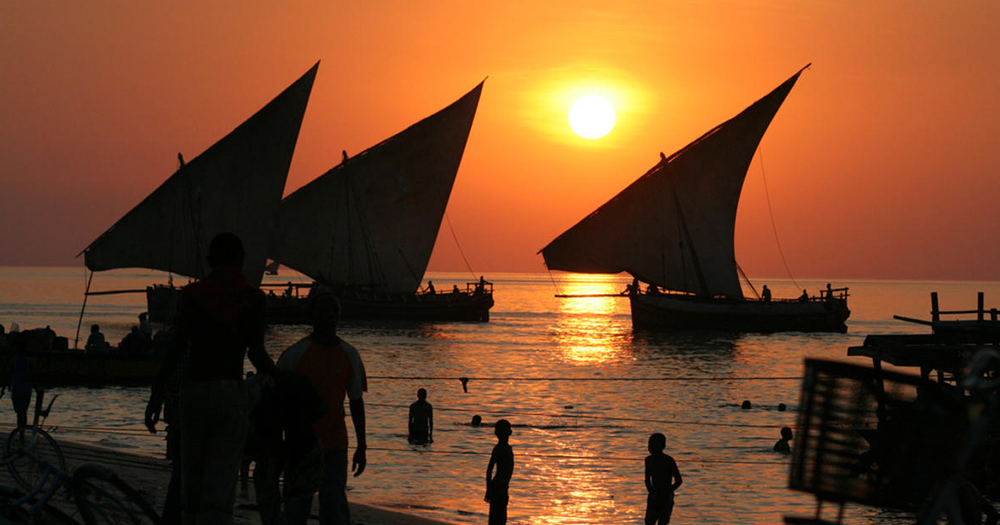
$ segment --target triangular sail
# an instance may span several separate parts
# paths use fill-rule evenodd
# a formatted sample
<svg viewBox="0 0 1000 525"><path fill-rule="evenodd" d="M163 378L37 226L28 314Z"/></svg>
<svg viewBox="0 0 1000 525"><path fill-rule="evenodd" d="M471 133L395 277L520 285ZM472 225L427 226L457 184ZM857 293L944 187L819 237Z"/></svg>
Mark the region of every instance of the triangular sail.
<svg viewBox="0 0 1000 525"><path fill-rule="evenodd" d="M278 225L271 257L280 263L322 282L341 285L367 287L388 293L415 292L420 285L432 251L472 125L482 88L481 84L449 106L398 134L343 162L285 198L278 212Z"/></svg>
<svg viewBox="0 0 1000 525"><path fill-rule="evenodd" d="M540 250L549 269L588 273L629 273L641 280L672 290L708 296L742 297L734 253L734 233L737 207L744 179L755 150L774 116L800 75L801 70L773 91L740 113L661 162L609 201Z"/></svg>
<svg viewBox="0 0 1000 525"><path fill-rule="evenodd" d="M232 132L181 168L84 250L86 267L93 271L121 268L144 268L160 270L194 278L202 278L208 271L206 258L209 241L218 233L229 231L241 236L246 252L243 273L254 284L261 282L274 223L274 215L279 205L304 113L318 67L318 63L297 81Z"/></svg>

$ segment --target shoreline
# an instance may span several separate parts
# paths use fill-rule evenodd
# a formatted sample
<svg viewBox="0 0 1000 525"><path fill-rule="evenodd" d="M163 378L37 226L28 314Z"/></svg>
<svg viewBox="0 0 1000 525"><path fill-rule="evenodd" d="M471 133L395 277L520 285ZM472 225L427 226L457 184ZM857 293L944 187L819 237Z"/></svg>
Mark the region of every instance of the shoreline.
<svg viewBox="0 0 1000 525"><path fill-rule="evenodd" d="M60 439L56 431L54 437L61 448L66 461L67 470L71 472L80 465L89 462L99 463L112 469L133 488L155 496L155 508L160 511L165 498L170 475L170 463L164 459ZM376 505L349 500L352 520L356 525L456 525L451 522L428 518ZM249 497L241 497L237 494L234 511L234 523L244 525L257 525L261 524L253 496L252 478L249 484ZM48 503L70 513L76 512L71 503L60 497L55 497ZM0 469L0 484L13 487L18 485L7 469ZM318 511L318 503L314 501L313 509L314 515L309 522L316 521L315 515ZM4 433L9 433L9 429L3 429Z"/></svg>

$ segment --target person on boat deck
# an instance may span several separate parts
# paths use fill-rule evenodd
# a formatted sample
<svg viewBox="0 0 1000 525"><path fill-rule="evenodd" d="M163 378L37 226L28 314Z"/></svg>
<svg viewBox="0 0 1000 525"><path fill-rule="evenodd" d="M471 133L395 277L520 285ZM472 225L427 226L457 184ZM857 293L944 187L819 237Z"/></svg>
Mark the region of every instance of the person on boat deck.
<svg viewBox="0 0 1000 525"><path fill-rule="evenodd" d="M625 295L633 295L638 293L640 289L640 286L637 278L633 278L633 280L630 284L626 286L626 288L623 293Z"/></svg>
<svg viewBox="0 0 1000 525"><path fill-rule="evenodd" d="M153 328L151 324L148 320L148 316L146 312L141 312L138 317L139 321L139 330L140 334L152 340L153 334Z"/></svg>
<svg viewBox="0 0 1000 525"><path fill-rule="evenodd" d="M649 294L656 295L660 293L659 288L657 285L650 283L647 287L646 293Z"/></svg>
<svg viewBox="0 0 1000 525"><path fill-rule="evenodd" d="M799 297L799 301L802 302L807 302L809 301L809 297L808 293L806 289L803 289L803 293Z"/></svg>
<svg viewBox="0 0 1000 525"><path fill-rule="evenodd" d="M110 345L106 341L104 335L100 331L100 327L96 324L92 324L90 334L84 349L89 353L98 354L105 354L110 352Z"/></svg>
<svg viewBox="0 0 1000 525"><path fill-rule="evenodd" d="M436 292L432 281L428 281L428 284L426 293L429 294L435 294Z"/></svg>
<svg viewBox="0 0 1000 525"><path fill-rule="evenodd" d="M305 449L301 458L285 466L285 523L289 525L304 525L310 516L314 492L319 492L320 524L351 525L350 514L346 492L348 457L348 435L345 420L344 399L348 398L357 442L351 469L356 477L361 475L366 467L366 430L363 392L367 390L367 377L358 350L337 336L337 325L340 309L336 297L330 292L319 292L310 297L309 310L313 326L312 333L287 349L278 361L278 367L308 380L324 399L329 409L313 423L312 428L318 441L311 449Z"/></svg>
<svg viewBox="0 0 1000 525"><path fill-rule="evenodd" d="M777 441L773 447L773 452L790 453L791 449L789 442L793 439L793 431L788 427L783 427L780 432L781 438Z"/></svg>
<svg viewBox="0 0 1000 525"><path fill-rule="evenodd" d="M180 397L181 443L181 497L184 523L229 525L233 523L233 510L240 459L248 428L247 405L243 381L243 361L247 355L265 384L273 383L277 370L264 345L266 299L262 291L248 282L242 271L245 251L239 237L229 232L216 235L210 242L207 259L211 270L207 276L183 288L170 349L153 386L145 412L145 425L154 433L164 400L166 381L186 356L187 364Z"/></svg>
<svg viewBox="0 0 1000 525"><path fill-rule="evenodd" d="M417 393L418 400L411 404L409 408L408 423L408 442L416 444L425 444L433 442L433 408L431 404L426 401L427 393L426 389L420 388Z"/></svg>
<svg viewBox="0 0 1000 525"><path fill-rule="evenodd" d="M486 282L483 275L481 275L478 283L474 291L474 295L479 295L485 293L485 288Z"/></svg>
<svg viewBox="0 0 1000 525"><path fill-rule="evenodd" d="M287 283L287 287L284 293L284 297L288 298L292 297L293 292L294 288L291 282L290 281Z"/></svg>
<svg viewBox="0 0 1000 525"><path fill-rule="evenodd" d="M456 283L456 285L453 285L453 288L452 293L455 294L460 294L461 292L459 288Z"/></svg>
<svg viewBox="0 0 1000 525"><path fill-rule="evenodd" d="M181 152L178 152L177 156L179 165L179 168L182 168L186 165L185 161Z"/></svg>
<svg viewBox="0 0 1000 525"><path fill-rule="evenodd" d="M772 297L771 292L767 285L764 285L762 289L761 297L763 302L770 302Z"/></svg>
<svg viewBox="0 0 1000 525"><path fill-rule="evenodd" d="M10 347L7 336L6 335L4 326L0 323L0 353L3 353L9 351Z"/></svg>

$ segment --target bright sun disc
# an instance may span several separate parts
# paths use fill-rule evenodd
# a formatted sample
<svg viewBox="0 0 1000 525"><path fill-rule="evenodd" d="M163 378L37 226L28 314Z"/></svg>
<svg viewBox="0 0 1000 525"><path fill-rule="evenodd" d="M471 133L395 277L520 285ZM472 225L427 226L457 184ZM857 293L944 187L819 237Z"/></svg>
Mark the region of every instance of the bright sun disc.
<svg viewBox="0 0 1000 525"><path fill-rule="evenodd" d="M574 102L569 112L569 124L573 131L583 138L592 139L600 138L606 135L614 128L616 116L613 106L605 98L595 95L586 95Z"/></svg>

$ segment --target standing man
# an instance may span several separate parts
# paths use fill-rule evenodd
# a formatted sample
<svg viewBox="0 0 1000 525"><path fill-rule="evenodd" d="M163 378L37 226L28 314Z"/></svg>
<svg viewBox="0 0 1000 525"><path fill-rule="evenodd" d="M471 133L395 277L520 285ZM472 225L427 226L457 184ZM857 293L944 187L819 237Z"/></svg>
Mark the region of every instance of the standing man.
<svg viewBox="0 0 1000 525"><path fill-rule="evenodd" d="M329 405L329 410L312 425L319 442L315 451L286 466L285 473L285 522L290 525L305 524L310 514L314 492L319 491L320 523L324 525L350 525L350 514L346 494L348 437L344 409L345 396L350 400L350 413L358 443L353 458L352 469L355 477L362 474L366 466L366 437L363 392L367 390L367 379L360 356L355 348L338 337L336 332L340 305L330 292L316 291L309 300L309 312L312 319L313 333L290 347L278 361L279 368L307 378Z"/></svg>
<svg viewBox="0 0 1000 525"><path fill-rule="evenodd" d="M431 404L426 401L427 393L426 389L420 388L417 393L418 400L411 404L409 409L408 424L408 442L421 445L433 442L433 409Z"/></svg>
<svg viewBox="0 0 1000 525"><path fill-rule="evenodd" d="M145 416L146 427L154 433L164 398L166 380L184 358L186 367L180 392L181 497L184 524L232 524L237 476L248 427L247 406L243 383L243 360L248 351L250 360L264 378L272 378L277 368L264 349L265 298L262 292L248 282L242 272L244 249L240 238L231 233L220 233L209 244L208 260L211 270L206 277L183 288L180 308L174 326L175 332L159 376L153 386Z"/></svg>

